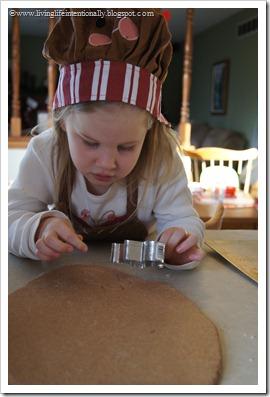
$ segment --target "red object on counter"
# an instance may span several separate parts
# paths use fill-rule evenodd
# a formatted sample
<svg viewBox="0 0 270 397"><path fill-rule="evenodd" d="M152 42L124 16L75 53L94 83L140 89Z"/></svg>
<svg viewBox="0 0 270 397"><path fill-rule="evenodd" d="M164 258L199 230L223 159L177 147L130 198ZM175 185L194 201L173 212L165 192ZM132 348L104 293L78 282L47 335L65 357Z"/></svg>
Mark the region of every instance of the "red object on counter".
<svg viewBox="0 0 270 397"><path fill-rule="evenodd" d="M236 197L235 193L236 191L236 187L231 186L227 186L225 192L225 197L232 197L230 198Z"/></svg>

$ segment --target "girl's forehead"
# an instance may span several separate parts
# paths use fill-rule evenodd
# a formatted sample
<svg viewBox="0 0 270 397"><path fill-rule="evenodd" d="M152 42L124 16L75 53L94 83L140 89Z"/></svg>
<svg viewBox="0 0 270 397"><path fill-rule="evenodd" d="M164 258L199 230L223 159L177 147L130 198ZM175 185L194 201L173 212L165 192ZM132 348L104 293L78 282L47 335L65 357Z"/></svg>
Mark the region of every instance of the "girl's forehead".
<svg viewBox="0 0 270 397"><path fill-rule="evenodd" d="M113 111L110 109L98 108L91 112L72 112L66 121L66 128L74 131L83 137L92 139L116 142L133 142L144 138L148 129L147 120L147 116L142 112L123 111L119 108Z"/></svg>
<svg viewBox="0 0 270 397"><path fill-rule="evenodd" d="M93 108L94 111L100 111L101 113L110 115L116 117L136 117L140 116L143 118L147 117L147 112L143 109L137 106L128 104L120 102L116 102L98 101Z"/></svg>
<svg viewBox="0 0 270 397"><path fill-rule="evenodd" d="M151 115L144 110L136 106L123 104L124 103L105 103L101 105L85 107L71 112L68 118L70 120L83 123L94 123L98 122L103 123L120 123L131 124L135 122L149 128L149 124L152 124L151 121L152 120Z"/></svg>

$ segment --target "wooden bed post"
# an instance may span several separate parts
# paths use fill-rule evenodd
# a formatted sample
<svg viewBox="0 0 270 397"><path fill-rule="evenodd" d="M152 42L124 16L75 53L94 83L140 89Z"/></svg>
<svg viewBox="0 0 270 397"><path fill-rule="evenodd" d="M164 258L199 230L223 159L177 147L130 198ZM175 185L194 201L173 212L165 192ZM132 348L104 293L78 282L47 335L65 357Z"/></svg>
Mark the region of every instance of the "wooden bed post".
<svg viewBox="0 0 270 397"><path fill-rule="evenodd" d="M180 144L184 147L190 147L191 129L191 125L189 121L190 107L189 101L190 99L191 75L192 71L192 52L193 48L192 33L193 21L194 9L189 8L187 11L187 22L184 52L183 77L182 75L182 104L180 112L179 136Z"/></svg>
<svg viewBox="0 0 270 397"><path fill-rule="evenodd" d="M47 74L48 84L48 101L47 108L48 114L51 112L52 108L55 91L56 85L56 64L53 60L48 60ZM50 18L49 21L49 27L48 29L49 33L50 33L54 26L56 22L55 23L55 18ZM55 9L50 9L51 12Z"/></svg>
<svg viewBox="0 0 270 397"><path fill-rule="evenodd" d="M22 128L22 124L20 110L20 36L19 21L19 17L17 13L13 16L12 35L12 105L11 103L12 109L12 113L10 123L10 131L11 137L21 137Z"/></svg>

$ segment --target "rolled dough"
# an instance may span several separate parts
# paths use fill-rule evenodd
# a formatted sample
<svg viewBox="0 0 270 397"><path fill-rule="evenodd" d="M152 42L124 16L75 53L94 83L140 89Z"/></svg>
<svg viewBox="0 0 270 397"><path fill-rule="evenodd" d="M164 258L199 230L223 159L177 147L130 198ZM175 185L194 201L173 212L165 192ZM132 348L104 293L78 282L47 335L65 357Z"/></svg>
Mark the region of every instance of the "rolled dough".
<svg viewBox="0 0 270 397"><path fill-rule="evenodd" d="M114 385L152 385L163 384L174 385L217 384L221 367L221 352L217 328L195 305L182 294L168 285L153 281L145 281L108 267L96 266L73 265L58 268L35 279L9 296L9 371L10 383L37 385L41 384Z"/></svg>

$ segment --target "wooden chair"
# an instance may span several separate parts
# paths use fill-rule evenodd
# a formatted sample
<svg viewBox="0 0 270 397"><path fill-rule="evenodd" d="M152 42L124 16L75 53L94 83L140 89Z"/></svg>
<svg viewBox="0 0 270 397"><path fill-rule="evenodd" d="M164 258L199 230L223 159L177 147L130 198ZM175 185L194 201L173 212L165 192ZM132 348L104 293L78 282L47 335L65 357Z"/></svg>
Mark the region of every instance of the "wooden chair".
<svg viewBox="0 0 270 397"><path fill-rule="evenodd" d="M250 187L250 183L252 167L253 160L255 160L258 156L258 152L257 148L253 148L242 150L235 150L216 147L205 147L192 150L185 147L182 150L183 155L188 156L191 158L193 165L193 180L199 183L200 177L200 171L203 171L206 167L210 165L212 166L216 165L227 166L235 169L240 177L243 167L244 163L246 167L246 172L244 184L244 192L248 194Z"/></svg>
<svg viewBox="0 0 270 397"><path fill-rule="evenodd" d="M216 229L220 230L222 227L222 223L224 211L224 207L222 203L220 201L216 206L215 211L213 215L210 219L205 222L205 228L208 229Z"/></svg>

